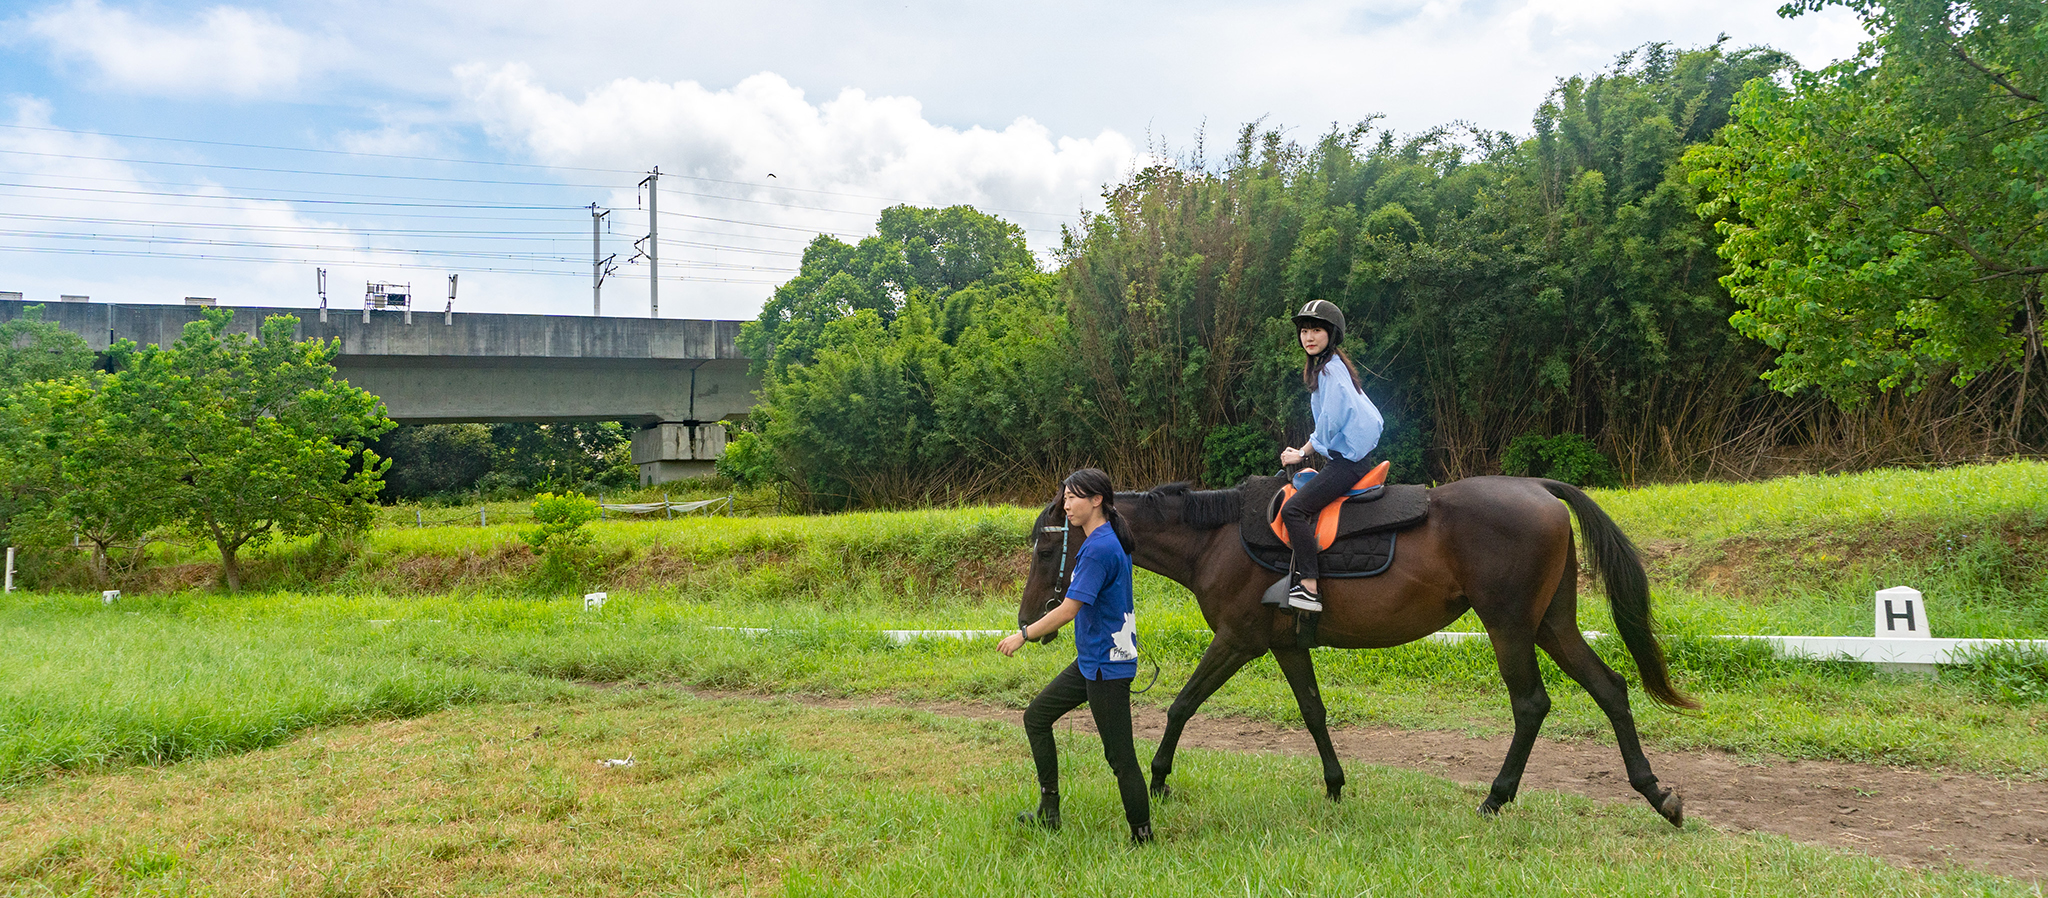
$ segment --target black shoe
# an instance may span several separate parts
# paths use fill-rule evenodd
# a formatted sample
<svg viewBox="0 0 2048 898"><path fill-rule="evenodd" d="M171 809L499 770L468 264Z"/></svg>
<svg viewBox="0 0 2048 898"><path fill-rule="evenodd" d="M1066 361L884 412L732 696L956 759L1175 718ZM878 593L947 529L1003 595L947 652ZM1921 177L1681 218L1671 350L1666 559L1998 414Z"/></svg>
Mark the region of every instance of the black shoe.
<svg viewBox="0 0 2048 898"><path fill-rule="evenodd" d="M1048 831L1058 831L1061 826L1059 811L1054 810L1049 813L1042 809L1037 812L1018 812L1016 819L1020 825L1030 828L1042 829Z"/></svg>
<svg viewBox="0 0 2048 898"><path fill-rule="evenodd" d="M1290 589L1287 598L1288 608L1301 611L1318 612L1324 610L1318 593L1297 584Z"/></svg>
<svg viewBox="0 0 2048 898"><path fill-rule="evenodd" d="M1131 844L1135 846L1148 844L1154 841L1152 827L1148 824L1142 824L1132 828L1130 839Z"/></svg>
<svg viewBox="0 0 2048 898"><path fill-rule="evenodd" d="M1017 816L1017 821L1024 826L1043 829L1049 831L1058 831L1062 825L1058 791L1041 789L1041 802L1036 812L1020 812Z"/></svg>

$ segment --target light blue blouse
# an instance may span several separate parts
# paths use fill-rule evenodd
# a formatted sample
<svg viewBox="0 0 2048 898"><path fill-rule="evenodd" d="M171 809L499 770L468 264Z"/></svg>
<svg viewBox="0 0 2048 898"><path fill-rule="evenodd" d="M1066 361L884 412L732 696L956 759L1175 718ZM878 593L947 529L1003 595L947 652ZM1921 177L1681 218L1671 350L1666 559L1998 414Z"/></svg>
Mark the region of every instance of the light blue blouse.
<svg viewBox="0 0 2048 898"><path fill-rule="evenodd" d="M1311 396L1311 408L1314 419L1314 430L1310 438L1310 447L1325 456L1338 455L1349 461L1362 461L1376 446L1384 427L1382 415L1371 401L1355 387L1344 360L1334 354L1328 361L1318 379L1318 386Z"/></svg>

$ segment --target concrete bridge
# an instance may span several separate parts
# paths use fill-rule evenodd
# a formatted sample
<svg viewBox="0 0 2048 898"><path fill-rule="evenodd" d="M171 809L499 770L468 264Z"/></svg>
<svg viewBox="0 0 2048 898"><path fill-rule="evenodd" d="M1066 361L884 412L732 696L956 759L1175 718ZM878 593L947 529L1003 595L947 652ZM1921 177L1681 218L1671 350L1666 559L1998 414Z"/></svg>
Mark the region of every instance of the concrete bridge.
<svg viewBox="0 0 2048 898"><path fill-rule="evenodd" d="M236 307L231 330L253 334L270 315L296 315L299 338L340 339L336 376L383 399L390 416L401 424L620 421L638 425L631 451L644 485L710 473L726 442L720 421L745 418L760 382L747 373L749 362L736 348L740 321L423 312L387 310L329 309L325 322L315 309ZM70 302L44 302L43 318L81 335L98 351L121 339L168 346L202 313L202 306ZM0 300L0 321L13 320L32 302Z"/></svg>

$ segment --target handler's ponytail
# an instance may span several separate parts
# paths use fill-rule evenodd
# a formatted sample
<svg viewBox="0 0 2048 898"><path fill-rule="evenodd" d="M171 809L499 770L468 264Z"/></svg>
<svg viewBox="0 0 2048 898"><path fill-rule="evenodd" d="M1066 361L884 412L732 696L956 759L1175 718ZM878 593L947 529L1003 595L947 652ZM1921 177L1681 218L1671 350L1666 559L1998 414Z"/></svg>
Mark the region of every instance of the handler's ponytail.
<svg viewBox="0 0 2048 898"><path fill-rule="evenodd" d="M1135 545L1124 519L1115 506L1115 491L1108 473L1096 468L1085 468L1076 471L1063 481L1063 491L1070 491L1076 496L1083 498L1100 496L1103 501L1101 507L1105 517L1118 541L1127 555L1134 551Z"/></svg>

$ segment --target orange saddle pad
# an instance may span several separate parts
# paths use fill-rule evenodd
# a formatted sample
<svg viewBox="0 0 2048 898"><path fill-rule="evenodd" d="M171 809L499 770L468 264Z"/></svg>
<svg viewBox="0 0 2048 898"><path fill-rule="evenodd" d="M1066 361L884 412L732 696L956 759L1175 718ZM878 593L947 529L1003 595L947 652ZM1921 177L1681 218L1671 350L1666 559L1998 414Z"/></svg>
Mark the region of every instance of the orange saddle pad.
<svg viewBox="0 0 2048 898"><path fill-rule="evenodd" d="M1316 523L1316 535L1319 552L1330 548L1336 538L1340 513L1345 502L1369 500L1378 496L1382 491L1390 465L1390 461L1382 461L1355 484L1343 499L1328 504L1319 513ZM1283 544L1291 546L1291 541L1280 515L1277 511L1271 522L1272 530ZM1285 504L1298 492L1295 484L1301 477L1297 473L1296 478L1282 487L1279 507L1284 509ZM1314 469L1305 469L1302 473L1313 475Z"/></svg>

